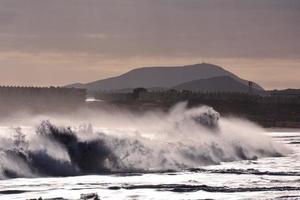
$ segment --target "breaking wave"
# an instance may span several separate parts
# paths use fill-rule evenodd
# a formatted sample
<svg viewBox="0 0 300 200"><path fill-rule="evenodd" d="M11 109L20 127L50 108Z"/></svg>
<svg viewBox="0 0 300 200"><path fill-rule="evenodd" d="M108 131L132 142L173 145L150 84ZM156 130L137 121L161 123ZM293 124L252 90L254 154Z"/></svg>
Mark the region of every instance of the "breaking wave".
<svg viewBox="0 0 300 200"><path fill-rule="evenodd" d="M90 120L91 124L85 121L69 122L70 126L65 124L72 119L64 117L60 122L54 122L57 118L46 117L51 120L40 121L37 125L28 127L21 126L14 128L5 126L0 129L0 178L55 176L69 176L89 174L140 172L148 172L189 169L205 165L217 164L224 162L252 159L285 155L288 151L278 143L274 143L264 133L263 129L250 122L244 120L231 118L223 118L211 108L206 106L188 109L185 103L181 103L167 113L159 112L154 112L138 115L126 112L107 112L88 114L82 112L82 119ZM33 120L41 120L41 116ZM95 118L103 120L95 122Z"/></svg>

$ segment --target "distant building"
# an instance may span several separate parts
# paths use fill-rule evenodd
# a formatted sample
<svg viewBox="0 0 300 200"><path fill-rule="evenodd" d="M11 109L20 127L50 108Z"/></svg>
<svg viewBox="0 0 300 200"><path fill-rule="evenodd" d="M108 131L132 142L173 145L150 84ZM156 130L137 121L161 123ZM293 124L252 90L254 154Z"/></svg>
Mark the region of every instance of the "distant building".
<svg viewBox="0 0 300 200"><path fill-rule="evenodd" d="M142 95L148 92L149 91L145 88L135 88L132 93L132 97L137 100L141 98Z"/></svg>

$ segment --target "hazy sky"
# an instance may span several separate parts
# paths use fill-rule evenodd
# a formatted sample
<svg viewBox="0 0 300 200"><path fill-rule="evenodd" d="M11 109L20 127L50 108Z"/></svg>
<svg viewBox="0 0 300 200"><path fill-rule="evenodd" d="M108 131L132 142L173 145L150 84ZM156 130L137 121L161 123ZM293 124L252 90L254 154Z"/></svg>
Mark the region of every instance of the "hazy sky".
<svg viewBox="0 0 300 200"><path fill-rule="evenodd" d="M87 82L110 76L117 75L133 68L148 66L166 66L198 63L203 61L217 64L235 73L243 78L254 80L267 89L274 88L300 87L300 0L0 0L0 85L62 85L75 82Z"/></svg>

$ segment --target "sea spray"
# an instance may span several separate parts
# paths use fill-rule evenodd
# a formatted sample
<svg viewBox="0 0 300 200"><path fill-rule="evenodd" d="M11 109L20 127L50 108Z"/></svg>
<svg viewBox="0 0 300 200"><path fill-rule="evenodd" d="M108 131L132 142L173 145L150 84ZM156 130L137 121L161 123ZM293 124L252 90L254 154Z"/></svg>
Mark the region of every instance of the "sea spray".
<svg viewBox="0 0 300 200"><path fill-rule="evenodd" d="M27 121L29 127L10 128L6 126L1 128L0 161L0 175L2 179L14 177L66 176L123 172L146 172L176 170L180 170L225 162L249 159L256 159L261 157L282 156L289 152L284 147L274 142L264 134L264 130L251 122L245 120L230 118L223 118L210 107L204 106L188 109L185 103L180 103L166 113L160 112L149 112L142 115L124 111L104 112L83 111L77 116L33 116ZM33 127L32 121L40 121Z"/></svg>

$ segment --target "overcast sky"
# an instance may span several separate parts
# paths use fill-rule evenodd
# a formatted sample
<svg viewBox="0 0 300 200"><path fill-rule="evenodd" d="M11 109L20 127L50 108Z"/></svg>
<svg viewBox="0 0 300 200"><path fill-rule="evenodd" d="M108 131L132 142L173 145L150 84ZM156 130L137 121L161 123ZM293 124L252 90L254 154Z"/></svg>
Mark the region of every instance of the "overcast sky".
<svg viewBox="0 0 300 200"><path fill-rule="evenodd" d="M0 85L62 85L75 82L87 82L111 76L118 75L133 68L151 66L165 66L200 63L204 61L220 65L243 78L252 80L257 82L267 89L275 88L300 87L300 0L295 0L0 0Z"/></svg>

